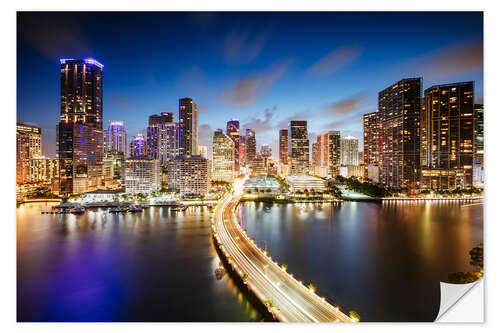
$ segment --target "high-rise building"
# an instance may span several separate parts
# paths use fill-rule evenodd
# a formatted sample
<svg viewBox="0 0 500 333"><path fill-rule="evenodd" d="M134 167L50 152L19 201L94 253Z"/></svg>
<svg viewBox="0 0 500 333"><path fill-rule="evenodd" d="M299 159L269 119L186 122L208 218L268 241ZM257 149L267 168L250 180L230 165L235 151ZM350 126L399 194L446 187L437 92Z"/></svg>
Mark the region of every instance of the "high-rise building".
<svg viewBox="0 0 500 333"><path fill-rule="evenodd" d="M309 169L309 143L307 127L307 121L292 120L289 124L288 129L288 152L290 163L290 175L304 175L308 173Z"/></svg>
<svg viewBox="0 0 500 333"><path fill-rule="evenodd" d="M35 126L21 123L16 123L16 132L20 134L25 134L28 138L28 147L29 151L28 154L28 158L32 158L42 156L42 131L40 127Z"/></svg>
<svg viewBox="0 0 500 333"><path fill-rule="evenodd" d="M476 187L484 187L484 111L483 104L476 104L474 107L474 136L475 140L474 149L474 155L473 178L473 185Z"/></svg>
<svg viewBox="0 0 500 333"><path fill-rule="evenodd" d="M340 175L341 157L341 136L340 131L330 131L320 134L317 138L317 147L316 160L315 173L317 176L324 177L333 178Z"/></svg>
<svg viewBox="0 0 500 333"><path fill-rule="evenodd" d="M106 133L105 142L104 146L105 152L111 151L122 152L125 156L127 153L127 143L126 132L122 121L111 121L108 126Z"/></svg>
<svg viewBox="0 0 500 333"><path fill-rule="evenodd" d="M132 157L136 157L147 156L147 142L143 135L140 132L139 134L135 136L132 140L130 144L130 156Z"/></svg>
<svg viewBox="0 0 500 333"><path fill-rule="evenodd" d="M255 176L264 176L268 175L268 171L267 167L268 163L268 159L260 154L257 154L255 158L253 159L251 167L252 167L252 175Z"/></svg>
<svg viewBox="0 0 500 333"><path fill-rule="evenodd" d="M123 170L124 166L125 156L123 152L117 151L107 151L103 160L103 172L105 183L108 181L119 181L123 182L124 174Z"/></svg>
<svg viewBox="0 0 500 333"><path fill-rule="evenodd" d="M245 154L246 158L245 158L247 166L252 164L252 162L256 155L256 140L255 133L256 132L251 129L246 129L245 134Z"/></svg>
<svg viewBox="0 0 500 333"><path fill-rule="evenodd" d="M365 173L365 177L368 177L368 166L377 167L378 169L379 163L380 133L380 125L379 116L378 111L366 114L363 115L363 123L364 129L363 138L363 147L364 149L363 154ZM376 174L378 178L378 171ZM373 172L370 174L373 176Z"/></svg>
<svg viewBox="0 0 500 333"><path fill-rule="evenodd" d="M426 89L424 94L425 102L425 109L421 117L421 156L422 168L420 184L422 188L435 189L471 188L473 181L474 133L474 103L473 81L440 85L436 85Z"/></svg>
<svg viewBox="0 0 500 333"><path fill-rule="evenodd" d="M239 154L240 166L245 166L246 164L246 138L244 135L240 135L239 144Z"/></svg>
<svg viewBox="0 0 500 333"><path fill-rule="evenodd" d="M189 196L204 197L208 192L211 186L209 161L199 155L193 155L189 156L177 156L169 168L169 174L174 175L169 178L169 188L178 189L181 195L182 196Z"/></svg>
<svg viewBox="0 0 500 333"><path fill-rule="evenodd" d="M319 161L318 154L318 142L313 142L311 146L311 158L312 166L314 167L319 164L318 161Z"/></svg>
<svg viewBox="0 0 500 333"><path fill-rule="evenodd" d="M17 132L16 135L16 184L21 185L28 182L30 177L29 162L30 164L29 151L29 138L28 134Z"/></svg>
<svg viewBox="0 0 500 333"><path fill-rule="evenodd" d="M387 88L379 92L378 101L378 107L380 126L380 173L381 183L394 188L415 188L419 186L420 165L419 161L420 153L420 126L421 94L422 78L409 78L400 80Z"/></svg>
<svg viewBox="0 0 500 333"><path fill-rule="evenodd" d="M213 181L220 181L232 183L234 179L234 141L221 130L223 129L219 129L214 132L213 136L212 153L212 174L211 176Z"/></svg>
<svg viewBox="0 0 500 333"><path fill-rule="evenodd" d="M272 155L272 148L267 144L263 144L261 145L260 154L261 156L266 159L270 158Z"/></svg>
<svg viewBox="0 0 500 333"><path fill-rule="evenodd" d="M149 120L148 125L150 126L157 125L161 124L174 122L174 114L171 112L163 112L159 115L153 115L149 116Z"/></svg>
<svg viewBox="0 0 500 333"><path fill-rule="evenodd" d="M207 146L201 146L201 145L198 147L199 151L199 155L204 158L207 159L208 157L208 150Z"/></svg>
<svg viewBox="0 0 500 333"><path fill-rule="evenodd" d="M288 164L288 130L286 129L280 129L279 134L279 159L280 163L284 164Z"/></svg>
<svg viewBox="0 0 500 333"><path fill-rule="evenodd" d="M125 160L124 172L125 174L125 183L126 193L135 194L141 193L144 194L148 194L161 189L161 170L159 160L155 160L145 156L134 156L136 157L131 157Z"/></svg>
<svg viewBox="0 0 500 333"><path fill-rule="evenodd" d="M30 182L37 183L50 183L59 177L59 158L49 158L42 156L37 156L30 159Z"/></svg>
<svg viewBox="0 0 500 333"><path fill-rule="evenodd" d="M239 172L240 167L240 163L239 150L240 150L239 145L240 139L239 141L240 135L239 120L237 119L232 119L227 122L226 130L226 134L233 140L234 144L234 161L235 167L234 165L235 172Z"/></svg>
<svg viewBox="0 0 500 333"><path fill-rule="evenodd" d="M76 60L72 59L60 59L61 98L60 113L60 121L57 127L57 149L59 161L60 189L60 194L80 193L96 189L102 182L103 138L102 118L103 114L103 65L93 59Z"/></svg>
<svg viewBox="0 0 500 333"><path fill-rule="evenodd" d="M194 155L198 154L198 111L196 103L190 98L185 98L179 99L179 146L180 154L187 156Z"/></svg>
<svg viewBox="0 0 500 333"><path fill-rule="evenodd" d="M358 138L350 136L345 137L341 138L341 165L346 166L358 166Z"/></svg>

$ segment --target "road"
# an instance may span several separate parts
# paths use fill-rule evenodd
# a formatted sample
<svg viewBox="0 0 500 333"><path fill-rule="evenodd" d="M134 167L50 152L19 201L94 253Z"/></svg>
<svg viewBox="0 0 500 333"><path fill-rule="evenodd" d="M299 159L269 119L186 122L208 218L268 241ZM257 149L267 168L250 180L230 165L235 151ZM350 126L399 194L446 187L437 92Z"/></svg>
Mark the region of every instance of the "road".
<svg viewBox="0 0 500 333"><path fill-rule="evenodd" d="M236 190L234 194L227 194L221 199L214 212L213 230L217 245L225 255L232 267L241 277L248 275L247 286L262 302L271 301L273 306L268 308L276 319L283 322L350 322L355 321L326 301L294 278L257 247L241 228L234 215L234 211L239 201L240 195Z"/></svg>

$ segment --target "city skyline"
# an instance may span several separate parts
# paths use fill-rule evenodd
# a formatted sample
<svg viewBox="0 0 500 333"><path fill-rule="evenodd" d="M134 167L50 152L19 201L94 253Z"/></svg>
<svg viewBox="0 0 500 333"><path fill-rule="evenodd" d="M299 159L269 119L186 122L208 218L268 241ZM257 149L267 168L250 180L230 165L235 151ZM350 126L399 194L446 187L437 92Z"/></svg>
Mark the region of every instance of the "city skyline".
<svg viewBox="0 0 500 333"><path fill-rule="evenodd" d="M145 133L149 115L164 112L177 113L178 99L189 95L199 107L199 144L211 147L211 133L232 118L240 119L240 131L250 128L256 132L257 145L270 144L274 158L278 158L278 129L285 128L290 119L304 119L308 121L309 138L312 143L320 133L331 130L340 130L343 136L351 135L362 141L363 114L377 110L377 93L403 77L423 77L422 91L434 85L474 80L476 103L482 103L482 13L180 13L111 13L104 24L97 21L100 14L58 14L46 28L33 31L33 22L51 19L51 13L30 14L25 13L18 15L18 59L27 65L19 68L17 121L36 124L42 128L44 156L55 156L55 127L52 119L57 119L60 100L56 68L60 58L93 58L104 64L103 124L106 128L111 120L123 121L129 140L140 132ZM176 31L161 37L161 28L145 40L132 39L131 45L143 51L145 43L154 40L176 44L178 51L172 52L165 46L152 49L154 55L144 59L145 53L135 54L103 43L112 26L123 15L144 26L139 31L123 30L136 37L157 27L161 18L169 17L166 30L181 20L186 22L185 31ZM305 43L309 36L299 31L310 23L315 32L310 48L298 50L296 44ZM57 26L67 33L59 42L50 42L50 48L43 44ZM404 21L412 32L408 36L390 30L390 26ZM203 52L193 52L177 56L191 43L196 43ZM80 24L86 18L96 21L96 28L82 30ZM220 26L224 19L233 14L239 25ZM280 38L280 31L297 31L293 38ZM287 26L286 19L297 15L296 27ZM257 19L263 20L265 28L256 28ZM369 24L381 17L385 18L375 26ZM323 16L325 20L312 20L316 16ZM214 37L204 42L207 33ZM351 20L359 23L354 30ZM425 17L426 26L419 21ZM356 79L362 72L363 80ZM414 49L407 46L415 42ZM330 34L331 29L340 33Z"/></svg>

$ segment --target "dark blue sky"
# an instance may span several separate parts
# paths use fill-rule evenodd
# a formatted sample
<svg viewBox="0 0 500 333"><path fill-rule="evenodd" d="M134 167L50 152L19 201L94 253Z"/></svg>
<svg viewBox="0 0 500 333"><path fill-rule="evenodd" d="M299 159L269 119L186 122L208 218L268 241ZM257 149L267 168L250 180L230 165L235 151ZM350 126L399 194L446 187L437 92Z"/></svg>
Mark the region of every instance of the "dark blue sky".
<svg viewBox="0 0 500 333"><path fill-rule="evenodd" d="M483 15L476 12L402 13L301 12L289 13L177 13L17 13L17 120L39 124L43 129L43 151L48 156L55 156L55 127L59 117L59 58L81 58L92 57L104 64L104 127L111 120L124 120L129 139L146 128L148 115L171 110L178 119L178 98L190 96L199 104L200 144L210 145L212 131L224 127L229 118L239 118L242 126L255 129L259 146L263 143L271 144L276 157L278 130L292 118L309 120L310 138L328 130L340 130L343 135L353 135L359 138L362 147L362 114L377 109L377 92L404 77L423 76L425 88L435 84L474 80L476 84L476 102L482 102L483 82Z"/></svg>

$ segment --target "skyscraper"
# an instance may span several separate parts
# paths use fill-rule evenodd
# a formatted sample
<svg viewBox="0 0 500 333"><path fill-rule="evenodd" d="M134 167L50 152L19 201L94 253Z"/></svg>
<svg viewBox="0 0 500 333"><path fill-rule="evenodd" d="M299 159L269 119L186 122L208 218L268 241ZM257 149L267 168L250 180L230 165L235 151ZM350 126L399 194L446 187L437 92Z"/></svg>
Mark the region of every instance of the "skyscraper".
<svg viewBox="0 0 500 333"><path fill-rule="evenodd" d="M240 167L246 165L246 138L244 135L240 135L239 140L239 153Z"/></svg>
<svg viewBox="0 0 500 333"><path fill-rule="evenodd" d="M290 160L291 165L290 170L290 175L307 174L309 170L309 144L307 126L307 121L292 120L289 124L288 131L288 153Z"/></svg>
<svg viewBox="0 0 500 333"><path fill-rule="evenodd" d="M138 135L134 137L130 144L130 156L132 157L136 157L147 156L147 142L143 135L140 132Z"/></svg>
<svg viewBox="0 0 500 333"><path fill-rule="evenodd" d="M231 183L234 179L234 141L220 129L219 129L214 132L213 136L212 153L212 181L220 181L227 182Z"/></svg>
<svg viewBox="0 0 500 333"><path fill-rule="evenodd" d="M286 129L280 129L279 134L279 159L280 163L284 164L288 164L288 130Z"/></svg>
<svg viewBox="0 0 500 333"><path fill-rule="evenodd" d="M16 135L16 184L21 185L29 181L29 161L30 163L29 154L29 138L28 134L18 132L17 130Z"/></svg>
<svg viewBox="0 0 500 333"><path fill-rule="evenodd" d="M174 122L174 114L171 112L163 112L159 115L153 115L149 116L149 120L148 125L150 126L160 124L169 123Z"/></svg>
<svg viewBox="0 0 500 333"><path fill-rule="evenodd" d="M474 136L475 140L474 147L474 154L473 177L473 185L476 187L484 187L484 111L483 104L476 104L474 107Z"/></svg>
<svg viewBox="0 0 500 333"><path fill-rule="evenodd" d="M358 166L358 139L352 136L349 136L341 138L341 166Z"/></svg>
<svg viewBox="0 0 500 333"><path fill-rule="evenodd" d="M42 156L42 131L40 127L35 126L22 123L16 123L16 132L20 134L25 134L28 139L28 149L29 151L28 158L33 158L37 157Z"/></svg>
<svg viewBox="0 0 500 333"><path fill-rule="evenodd" d="M365 173L365 177L368 177L368 167L370 166L373 168L378 168L379 164L380 131L380 127L379 116L378 112L371 112L373 113L363 114L363 127L364 125L363 141L364 149L363 154Z"/></svg>
<svg viewBox="0 0 500 333"><path fill-rule="evenodd" d="M272 155L272 148L267 144L263 144L261 145L260 154L261 156L266 159L270 158Z"/></svg>
<svg viewBox="0 0 500 333"><path fill-rule="evenodd" d="M169 177L169 188L174 188L178 190L182 196L190 196L203 197L208 193L211 184L210 175L209 161L205 158L199 155L192 155L190 156L177 156L169 168L169 174L173 174L173 177Z"/></svg>
<svg viewBox="0 0 500 333"><path fill-rule="evenodd" d="M124 172L125 174L125 183L126 193L136 194L139 193L148 194L161 189L161 169L158 161L145 156L134 156L125 160Z"/></svg>
<svg viewBox="0 0 500 333"><path fill-rule="evenodd" d="M126 132L122 121L111 121L108 126L106 133L105 143L104 147L106 152L110 151L121 152L126 156L127 150L127 143Z"/></svg>
<svg viewBox="0 0 500 333"><path fill-rule="evenodd" d="M227 122L226 129L226 134L233 140L234 144L234 164L235 164L234 168L236 172L239 172L240 159L239 154L239 139L240 135L239 120L237 119L232 119Z"/></svg>
<svg viewBox="0 0 500 333"><path fill-rule="evenodd" d="M315 173L317 176L333 178L340 175L341 157L341 136L340 131L329 131L321 134L317 137L317 147L316 160Z"/></svg>
<svg viewBox="0 0 500 333"><path fill-rule="evenodd" d="M400 80L387 88L379 92L378 100L379 120L381 122L380 133L381 140L380 145L380 175L381 183L388 186L396 188L413 188L418 187L419 183L420 167L419 159L420 155L420 124L421 94L422 78L409 78Z"/></svg>
<svg viewBox="0 0 500 333"><path fill-rule="evenodd" d="M165 166L177 156L179 148L178 146L179 132L179 128L178 123L175 123L173 113L164 112L160 115L151 115L149 118L149 125L147 128L147 155L151 158L160 160L160 165Z"/></svg>
<svg viewBox="0 0 500 333"><path fill-rule="evenodd" d="M179 99L179 146L180 154L187 156L194 155L198 154L198 111L197 106L194 101L190 98L186 97L186 98Z"/></svg>
<svg viewBox="0 0 500 333"><path fill-rule="evenodd" d="M102 183L103 139L102 119L103 115L103 65L93 59L76 60L72 59L60 59L61 96L60 121L57 127L57 148L60 172L60 194L79 193L95 189Z"/></svg>
<svg viewBox="0 0 500 333"><path fill-rule="evenodd" d="M246 158L245 158L247 166L251 165L256 156L256 140L255 133L256 132L251 129L246 129L245 134L245 152Z"/></svg>
<svg viewBox="0 0 500 333"><path fill-rule="evenodd" d="M436 85L426 89L424 94L425 102L425 109L421 117L421 159L422 163L421 188L440 189L470 188L472 184L474 148L474 102L473 81L440 85Z"/></svg>

